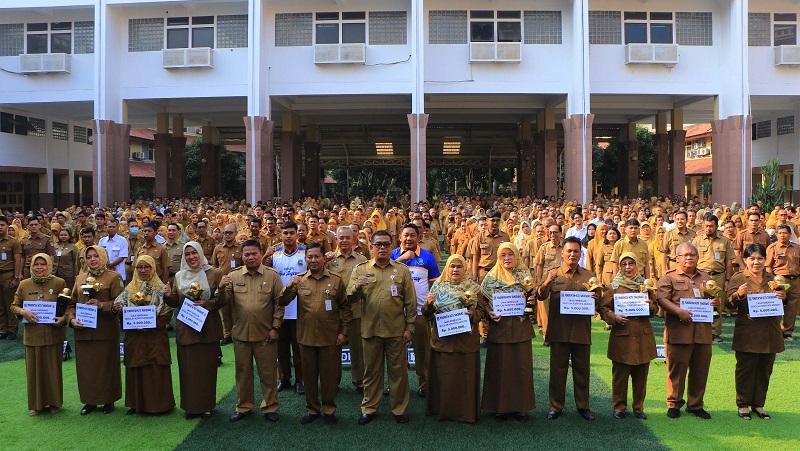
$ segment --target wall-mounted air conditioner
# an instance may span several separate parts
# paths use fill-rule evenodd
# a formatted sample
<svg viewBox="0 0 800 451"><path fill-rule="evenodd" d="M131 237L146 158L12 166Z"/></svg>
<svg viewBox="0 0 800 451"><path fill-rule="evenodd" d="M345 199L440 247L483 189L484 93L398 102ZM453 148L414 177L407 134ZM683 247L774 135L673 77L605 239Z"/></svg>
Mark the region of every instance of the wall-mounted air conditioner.
<svg viewBox="0 0 800 451"><path fill-rule="evenodd" d="M678 45L674 44L627 44L625 47L625 64L662 64L673 68L679 61Z"/></svg>
<svg viewBox="0 0 800 451"><path fill-rule="evenodd" d="M201 68L213 68L213 48L202 47L200 48L170 49L163 49L162 56L163 68L168 69Z"/></svg>
<svg viewBox="0 0 800 451"><path fill-rule="evenodd" d="M145 153L143 152L135 152L132 154L132 158L135 160L144 160L145 158Z"/></svg>
<svg viewBox="0 0 800 451"><path fill-rule="evenodd" d="M800 66L800 46L796 45L782 45L774 47L775 57L775 66Z"/></svg>
<svg viewBox="0 0 800 451"><path fill-rule="evenodd" d="M25 54L19 55L20 61L20 73L29 75L42 74L71 73L71 55L63 53L50 53L48 54Z"/></svg>
<svg viewBox="0 0 800 451"><path fill-rule="evenodd" d="M519 42L470 42L470 63L517 63L521 62L521 54L522 44Z"/></svg>
<svg viewBox="0 0 800 451"><path fill-rule="evenodd" d="M347 43L345 44L316 44L314 47L314 64L365 64L366 56L366 45L363 43Z"/></svg>

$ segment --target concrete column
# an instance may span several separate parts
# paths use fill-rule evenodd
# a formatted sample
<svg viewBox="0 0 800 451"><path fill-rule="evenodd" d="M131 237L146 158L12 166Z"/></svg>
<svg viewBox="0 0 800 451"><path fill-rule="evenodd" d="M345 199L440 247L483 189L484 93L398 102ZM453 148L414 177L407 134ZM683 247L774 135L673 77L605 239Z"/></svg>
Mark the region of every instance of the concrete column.
<svg viewBox="0 0 800 451"><path fill-rule="evenodd" d="M170 142L170 181L168 189L170 197L181 197L185 195L185 153L186 139L183 132L184 124L182 116L177 115L172 117L172 138Z"/></svg>
<svg viewBox="0 0 800 451"><path fill-rule="evenodd" d="M712 121L712 139L714 155L712 163L713 198L715 202L729 205L733 202L745 203L751 197L752 177L751 162L752 158L751 147L751 116L731 116L726 119Z"/></svg>
<svg viewBox="0 0 800 451"><path fill-rule="evenodd" d="M154 155L155 165L155 196L160 197L166 197L170 196L170 187L172 171L171 168L172 164L172 160L170 156L172 135L168 133L157 133L154 135L155 141L155 151Z"/></svg>
<svg viewBox="0 0 800 451"><path fill-rule="evenodd" d="M427 172L427 152L426 148L427 138L427 126L429 118L429 114L408 114L407 118L410 129L410 150L411 156L410 160L411 172L411 202L417 202L427 198L427 182L426 178Z"/></svg>
<svg viewBox="0 0 800 451"><path fill-rule="evenodd" d="M592 146L592 126L595 114L573 114L562 121L564 129L564 166L565 178L564 182L565 198L569 200L576 200L581 203L589 203L593 197L592 192L592 156L591 152Z"/></svg>
<svg viewBox="0 0 800 451"><path fill-rule="evenodd" d="M669 134L655 134L654 139L655 167L654 176L654 191L657 196L667 196L674 192L671 188L673 181L671 176L672 170L670 163L670 145Z"/></svg>
<svg viewBox="0 0 800 451"><path fill-rule="evenodd" d="M618 168L620 168L620 176L618 181L619 187L619 196L628 196L628 198L638 198L639 168L638 154L639 144L637 140L632 141L620 142L618 144L619 153L618 158Z"/></svg>
<svg viewBox="0 0 800 451"><path fill-rule="evenodd" d="M246 184L247 202L253 205L260 200L272 200L275 196L274 182L275 176L274 167L273 138L274 122L262 116L247 116L243 118L246 129L246 147L247 151L246 168Z"/></svg>
<svg viewBox="0 0 800 451"><path fill-rule="evenodd" d="M109 120L93 120L94 139L93 144L93 202L97 202L104 207L110 205L116 201L129 201L130 193L129 148L130 124L119 124Z"/></svg>
<svg viewBox="0 0 800 451"><path fill-rule="evenodd" d="M320 162L320 157L321 143L307 141L304 143L305 159L305 167L304 190L306 196L317 197L320 195L320 187L322 183L322 170Z"/></svg>
<svg viewBox="0 0 800 451"><path fill-rule="evenodd" d="M533 169L535 161L534 156L534 148L533 139L530 121L526 120L522 122L521 133L521 141L518 146L517 184L518 195L522 197L529 196L533 197Z"/></svg>
<svg viewBox="0 0 800 451"><path fill-rule="evenodd" d="M548 129L537 133L534 137L535 142L536 196L540 198L546 196L557 195L558 160L557 149L557 143L558 135L556 129Z"/></svg>
<svg viewBox="0 0 800 451"><path fill-rule="evenodd" d="M298 115L290 110L284 110L282 118L281 143L280 166L280 196L282 200L287 201L293 199L299 199L301 192L301 167L302 161L301 154L300 119Z"/></svg>
<svg viewBox="0 0 800 451"><path fill-rule="evenodd" d="M221 164L220 147L218 143L217 132L212 126L204 126L202 129L203 132L200 146L201 162L201 168L200 172L201 178L201 194L213 196L220 194L221 190Z"/></svg>
<svg viewBox="0 0 800 451"><path fill-rule="evenodd" d="M686 176L685 173L685 160L686 130L671 130L668 134L670 169L670 176L669 193L683 195L685 191Z"/></svg>

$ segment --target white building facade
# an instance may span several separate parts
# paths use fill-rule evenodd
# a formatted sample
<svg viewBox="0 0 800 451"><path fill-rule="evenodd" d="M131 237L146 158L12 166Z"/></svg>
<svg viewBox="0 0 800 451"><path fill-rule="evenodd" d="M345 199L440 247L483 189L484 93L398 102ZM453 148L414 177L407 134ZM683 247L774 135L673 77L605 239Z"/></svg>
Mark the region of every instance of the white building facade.
<svg viewBox="0 0 800 451"><path fill-rule="evenodd" d="M793 129L800 91L800 48L797 41L799 4L791 0L464 0L252 0L246 1L0 0L0 180L0 207L16 209L91 201L104 205L128 199L129 128L155 128L156 195L174 197L182 194L184 129L202 127L203 193L219 194L219 145L232 142L246 143L247 201L319 194L321 168L392 165L410 168L408 185L413 201L431 196L425 186L429 166L517 167L520 195L562 195L585 203L592 198L591 147L594 138L611 136L621 144L620 187L623 194L636 196L638 171L635 123L651 123L656 131L658 177L652 182L657 195L684 191L684 124L713 123L715 202L745 202L750 193L752 166L775 156L796 172L800 163L800 143ZM752 140L752 123L771 122L772 136Z"/></svg>

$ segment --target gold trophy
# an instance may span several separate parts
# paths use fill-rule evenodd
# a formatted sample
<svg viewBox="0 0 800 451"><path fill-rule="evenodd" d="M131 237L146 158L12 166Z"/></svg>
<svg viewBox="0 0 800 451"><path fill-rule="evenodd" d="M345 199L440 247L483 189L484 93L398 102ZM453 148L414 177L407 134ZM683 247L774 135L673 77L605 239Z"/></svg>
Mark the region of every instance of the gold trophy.
<svg viewBox="0 0 800 451"><path fill-rule="evenodd" d="M200 284L196 282L192 282L187 292L187 296L194 300L198 300L201 296L204 291L205 290L200 287Z"/></svg>
<svg viewBox="0 0 800 451"><path fill-rule="evenodd" d="M67 306L71 300L71 290L68 288L64 288L58 296L57 299L56 313L56 317L60 317L64 316Z"/></svg>
<svg viewBox="0 0 800 451"><path fill-rule="evenodd" d="M89 299L93 299L97 291L97 287L96 280L93 276L88 276L85 281L80 287L82 294L88 296Z"/></svg>
<svg viewBox="0 0 800 451"><path fill-rule="evenodd" d="M596 277L591 277L588 282L583 284L583 288L587 291L594 292L602 290L602 285L601 285Z"/></svg>
<svg viewBox="0 0 800 451"><path fill-rule="evenodd" d="M773 291L778 290L787 290L790 288L790 284L787 281L784 276L780 275L776 275L773 281L768 282L768 285Z"/></svg>
<svg viewBox="0 0 800 451"><path fill-rule="evenodd" d="M524 291L525 298L526 304L524 310L524 315L535 315L536 311L535 301L533 302L528 301L528 297L531 296L535 287L535 284L530 276L528 276L523 279L522 284Z"/></svg>
<svg viewBox="0 0 800 451"><path fill-rule="evenodd" d="M645 279L642 285L640 285L640 292L644 292L653 291L657 290L657 287L654 279L647 278L649 279Z"/></svg>
<svg viewBox="0 0 800 451"><path fill-rule="evenodd" d="M145 294L142 291L138 291L134 294L133 298L133 302L135 306L139 306L140 305L144 302L145 298Z"/></svg>
<svg viewBox="0 0 800 451"><path fill-rule="evenodd" d="M704 293L711 298L715 298L720 292L723 289L717 285L714 280L710 280L705 283L704 289Z"/></svg>
<svg viewBox="0 0 800 451"><path fill-rule="evenodd" d="M470 290L466 290L463 295L462 297L463 301L465 307L469 308L474 306L474 293Z"/></svg>

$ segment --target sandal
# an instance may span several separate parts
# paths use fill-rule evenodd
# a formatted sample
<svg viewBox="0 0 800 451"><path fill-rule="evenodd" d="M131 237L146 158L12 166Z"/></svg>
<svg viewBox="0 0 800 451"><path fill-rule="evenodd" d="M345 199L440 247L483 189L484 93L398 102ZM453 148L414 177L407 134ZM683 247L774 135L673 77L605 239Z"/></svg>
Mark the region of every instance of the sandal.
<svg viewBox="0 0 800 451"><path fill-rule="evenodd" d="M752 408L753 413L755 413L760 419L765 420L769 420L772 418L771 417L766 411L762 412L759 412L756 408Z"/></svg>
<svg viewBox="0 0 800 451"><path fill-rule="evenodd" d="M29 410L29 416L37 416L41 413L37 410Z"/></svg>
<svg viewBox="0 0 800 451"><path fill-rule="evenodd" d="M739 411L738 414L739 417L745 420L751 420L751 416L750 412L746 411L745 412Z"/></svg>

